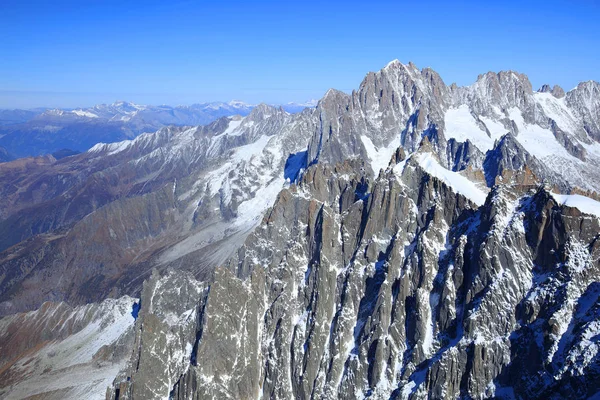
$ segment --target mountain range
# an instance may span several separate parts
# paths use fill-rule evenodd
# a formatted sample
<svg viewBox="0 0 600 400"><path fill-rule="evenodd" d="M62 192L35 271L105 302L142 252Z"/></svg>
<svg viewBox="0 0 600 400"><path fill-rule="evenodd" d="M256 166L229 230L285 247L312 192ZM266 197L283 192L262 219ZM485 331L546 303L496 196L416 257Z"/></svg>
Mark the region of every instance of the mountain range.
<svg viewBox="0 0 600 400"><path fill-rule="evenodd" d="M588 80L569 91L545 85L535 92L527 76L513 71L481 74L471 86L447 85L435 71L394 60L378 72L370 72L351 94L331 89L314 106L293 114L262 103L243 116L224 116L202 126L166 126L119 142L98 144L74 156L26 158L0 164L0 322L0 397L143 399L277 399L300 398L346 399L497 398L591 398L600 394L600 83ZM101 111L73 110L101 116Z"/></svg>
<svg viewBox="0 0 600 400"><path fill-rule="evenodd" d="M246 116L255 106L238 101L202 103L189 106L158 106L142 105L121 101L110 104L102 104L87 108L65 109L0 110L0 162L18 158L51 154L66 149L78 152L86 151L98 142L116 142L133 138L144 132L153 132L162 127L170 125L183 126L194 126L207 124L221 117L236 115ZM298 112L307 107L314 107L314 101L305 103L290 103L280 106L285 110L292 113Z"/></svg>

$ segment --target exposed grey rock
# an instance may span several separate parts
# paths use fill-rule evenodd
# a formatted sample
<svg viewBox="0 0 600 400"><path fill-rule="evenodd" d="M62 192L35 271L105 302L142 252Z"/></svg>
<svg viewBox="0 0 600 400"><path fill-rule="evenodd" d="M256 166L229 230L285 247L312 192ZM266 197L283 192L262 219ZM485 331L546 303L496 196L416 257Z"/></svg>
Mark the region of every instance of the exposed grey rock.
<svg viewBox="0 0 600 400"><path fill-rule="evenodd" d="M558 85L554 85L551 92L555 97L560 99L561 98L565 97L566 94L565 93L563 88Z"/></svg>
<svg viewBox="0 0 600 400"><path fill-rule="evenodd" d="M508 133L495 143L494 149L487 152L483 163L486 176L486 183L491 187L498 183L502 183L507 178L511 179L513 176L507 176L505 170L516 171L522 171L527 167L537 172L536 176L539 178L544 178L544 167L521 146L512 134ZM541 182L523 182L529 185ZM512 180L507 183L517 183Z"/></svg>
<svg viewBox="0 0 600 400"><path fill-rule="evenodd" d="M581 82L576 88L575 88L567 93L566 98L567 104L576 111L583 121L583 126L588 135L597 141L600 141L600 83L593 81Z"/></svg>
<svg viewBox="0 0 600 400"><path fill-rule="evenodd" d="M283 191L259 228L251 234L226 269L219 269L205 302L196 360L174 387L173 398L422 398L543 397L564 385L576 386L576 397L585 398L600 390L597 381L598 361L594 351L599 317L593 305L600 293L594 286L600 272L596 254L600 220L569 208L560 208L544 188L502 185L494 188L480 209L437 178L429 175L411 158L402 169L394 168L368 185L360 163L314 165L307 170L299 184Z"/></svg>
<svg viewBox="0 0 600 400"><path fill-rule="evenodd" d="M357 91L353 91L350 97L340 92L330 90L316 107L322 126L313 136L309 145L309 160L336 163L352 157L369 158L364 143L364 138L368 139L378 148L393 146L392 152L400 144L410 152L416 150L423 136L435 136L440 149L445 150L445 140L442 132L444 111L446 107L448 90L437 73L430 69L418 70L414 64L404 65L397 60L390 63L378 73L368 73Z"/></svg>
<svg viewBox="0 0 600 400"><path fill-rule="evenodd" d="M478 77L476 82L472 86L466 87L456 88L453 93L453 105L457 106L461 104L469 104L470 108L478 115L497 118L496 110L494 110L494 106L499 108L502 112L514 106L523 112L523 117L526 122L535 123L534 110L535 106L535 102L532 95L532 86L527 76L513 71L502 71L498 73L489 72ZM508 129L507 123L510 121L502 121Z"/></svg>
<svg viewBox="0 0 600 400"><path fill-rule="evenodd" d="M538 91L538 92L545 93L550 93L555 97L560 99L561 98L565 97L565 93L563 89L559 85L555 85L551 88L549 84L544 84Z"/></svg>
<svg viewBox="0 0 600 400"><path fill-rule="evenodd" d="M194 280L191 275L179 272L169 272L161 279L156 269L149 280L144 283L139 313L135 326L135 342L133 346L133 354L126 368L116 378L117 385L106 393L108 398L130 399L145 398L166 398L175 384L188 369L195 354L193 353L198 330L200 326L205 299L208 292L206 285Z"/></svg>
<svg viewBox="0 0 600 400"><path fill-rule="evenodd" d="M558 142L573 156L585 162L587 152L583 146L579 143L567 135L557 124L554 120L551 120L550 125L552 131Z"/></svg>
<svg viewBox="0 0 600 400"><path fill-rule="evenodd" d="M484 154L468 140L464 142L458 142L454 139L449 139L447 149L448 164L453 171L460 171L465 169L469 166L475 169L481 169L483 166Z"/></svg>

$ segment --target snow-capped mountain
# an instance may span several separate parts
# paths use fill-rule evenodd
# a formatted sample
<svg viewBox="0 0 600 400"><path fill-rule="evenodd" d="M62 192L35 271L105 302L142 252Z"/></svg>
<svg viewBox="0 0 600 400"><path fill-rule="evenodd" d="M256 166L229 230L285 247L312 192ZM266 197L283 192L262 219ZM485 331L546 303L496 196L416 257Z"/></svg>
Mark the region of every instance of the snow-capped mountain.
<svg viewBox="0 0 600 400"><path fill-rule="evenodd" d="M318 100L312 99L306 102L297 103L291 102L290 103L282 104L281 107L288 112L293 113L295 113L300 112L306 108L313 108L317 106L318 102Z"/></svg>
<svg viewBox="0 0 600 400"><path fill-rule="evenodd" d="M48 110L45 114L50 115L57 112L61 115L73 115L90 118L101 118L111 120L131 121L137 119L152 120L154 115L158 118L163 125L204 125L219 117L237 115L245 116L256 106L237 100L226 102L214 102L194 104L190 106L157 106L139 105L121 101L108 105L104 104L85 109L63 110ZM292 102L280 105L273 104L272 107L281 107L289 113L296 113L301 111L305 108L314 108L317 104L318 100L311 100L306 102L296 103ZM166 114L166 110L179 118L171 120ZM195 118L183 123L185 114L190 118Z"/></svg>
<svg viewBox="0 0 600 400"><path fill-rule="evenodd" d="M97 118L111 121L156 120L164 125L171 125L171 120L178 117L183 119L177 121L179 125L193 125L195 121L203 121L194 125L198 125L208 123L219 117L233 115L247 115L251 110L253 106L236 100L227 103L217 102L195 104L188 106L178 106L174 107L166 105L157 106L147 105L141 105L124 101L117 101L111 104L102 104L87 108L81 108L69 110L65 109L50 109L41 114L40 118L62 117L85 118ZM186 118L190 118L189 123L184 123Z"/></svg>
<svg viewBox="0 0 600 400"><path fill-rule="evenodd" d="M368 75L351 95L332 89L315 105L295 114L264 104L253 107L247 116L224 117L202 127L167 127L116 143L97 144L86 152L66 159L40 158L0 164L0 169L0 305L2 316L34 310L48 300L76 305L129 296L142 298L127 362L115 364L119 372L107 393L107 398L377 398L530 398L591 397L600 391L599 323L600 279L600 128L599 83L588 81L565 93L560 87L545 86L534 92L526 75L510 71L482 74L471 86L446 85L435 71L396 61ZM8 328L0 328L0 347L9 340ZM10 358L26 361L24 352Z"/></svg>
<svg viewBox="0 0 600 400"><path fill-rule="evenodd" d="M237 115L246 116L255 106L239 101L234 100L229 102L214 102L172 107L166 105L158 106L142 105L121 101L110 104L102 104L87 108L69 109L53 109L32 111L22 110L0 110L0 130L0 146L4 146L13 155L19 157L34 156L53 153L60 150L67 149L79 152L87 150L98 142L115 142L136 137L140 133L153 132L164 126L190 126L205 125L221 117ZM314 107L313 101L301 104L291 103L282 106L287 112L296 113L307 107Z"/></svg>
<svg viewBox="0 0 600 400"><path fill-rule="evenodd" d="M76 151L85 151L99 142L115 142L133 138L144 132L153 132L162 127L170 125L183 126L193 126L207 124L223 116L238 115L247 115L253 107L241 102L196 104L191 106L151 106L119 101L114 103L97 105L92 107L69 110L61 109L50 109L38 114L32 114L28 120L0 127L0 145L6 148L8 152L18 157L35 156L52 153L62 149L68 149Z"/></svg>

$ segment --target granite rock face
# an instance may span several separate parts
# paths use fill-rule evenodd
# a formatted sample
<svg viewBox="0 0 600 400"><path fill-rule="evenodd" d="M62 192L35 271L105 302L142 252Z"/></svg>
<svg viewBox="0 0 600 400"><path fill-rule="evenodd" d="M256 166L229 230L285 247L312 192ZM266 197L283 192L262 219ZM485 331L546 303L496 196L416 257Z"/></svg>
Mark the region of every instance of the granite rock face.
<svg viewBox="0 0 600 400"><path fill-rule="evenodd" d="M583 127L589 136L598 142L600 135L600 83L593 81L581 82L576 88L575 88L567 93L565 98L568 105L575 110L583 118Z"/></svg>
<svg viewBox="0 0 600 400"><path fill-rule="evenodd" d="M564 97L565 95L564 88L563 90L561 86L555 85L551 88L549 84L544 84L538 91L538 92L545 93L551 93L554 97L559 98L559 99Z"/></svg>
<svg viewBox="0 0 600 400"><path fill-rule="evenodd" d="M600 275L599 218L559 204L543 186L509 185L494 186L481 206L426 171L417 155L391 166L374 181L361 163L317 164L308 169L299 183L282 192L261 224L227 265L219 269L197 306L202 309L196 343L186 369L171 387L155 393L155 398L170 396L177 399L312 398L559 398L568 394L583 399L599 391L600 361L597 357L600 291L597 284ZM163 286L173 286L172 277L165 277ZM177 353L181 348L178 342L171 351ZM135 371L130 378L135 390Z"/></svg>
<svg viewBox="0 0 600 400"><path fill-rule="evenodd" d="M164 398L164 393L168 394L179 378L188 370L193 353L198 329L202 329L202 312L208 291L206 285L194 280L190 274L177 273L170 271L160 280L155 270L153 274L144 284L138 316L134 329L135 336L132 356L127 365L117 378L124 380L120 385L107 392L107 397L124 399L131 398Z"/></svg>

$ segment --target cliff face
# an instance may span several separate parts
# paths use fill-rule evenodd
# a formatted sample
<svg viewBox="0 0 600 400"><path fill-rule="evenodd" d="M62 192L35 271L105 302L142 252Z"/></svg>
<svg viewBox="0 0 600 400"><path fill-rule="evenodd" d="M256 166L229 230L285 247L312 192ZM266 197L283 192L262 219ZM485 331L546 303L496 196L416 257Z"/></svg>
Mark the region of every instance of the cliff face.
<svg viewBox="0 0 600 400"><path fill-rule="evenodd" d="M429 153L418 153L415 157L399 162L371 182L359 161L309 167L300 183L280 193L274 207L225 268L218 268L214 280L206 289L206 296L196 302L196 336L193 348L190 333L185 341L173 342L170 353L178 354L187 347L189 358L179 377L170 375L171 388L144 378L145 372L166 364L143 363L143 352L134 354L129 383L116 382L121 398L137 398L136 391L148 390L158 397L189 398L463 398L541 398L571 396L586 398L599 390L598 330L600 255L598 218L559 204L542 186L495 186L479 207L473 192L466 196L432 174L422 165ZM169 287L175 284L172 277L156 278L159 286ZM144 333L151 322L140 317L135 328Z"/></svg>

